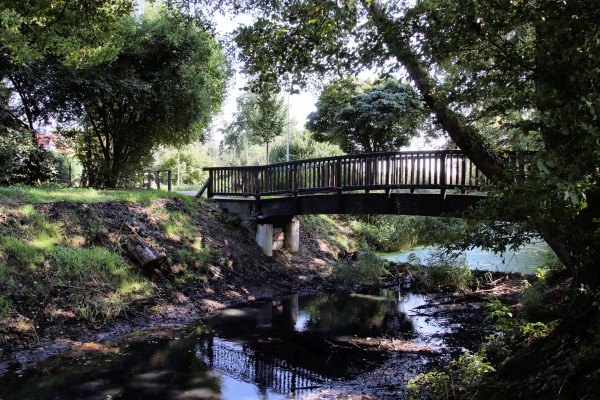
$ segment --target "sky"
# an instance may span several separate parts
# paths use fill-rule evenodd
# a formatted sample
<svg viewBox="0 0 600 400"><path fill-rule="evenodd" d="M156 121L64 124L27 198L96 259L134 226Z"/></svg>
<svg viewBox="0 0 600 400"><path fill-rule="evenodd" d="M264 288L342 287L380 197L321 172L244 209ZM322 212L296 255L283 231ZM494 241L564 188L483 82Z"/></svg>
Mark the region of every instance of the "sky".
<svg viewBox="0 0 600 400"><path fill-rule="evenodd" d="M303 129L308 114L316 110L315 104L318 96L307 91L289 95L289 104L291 120L296 122L298 128ZM236 110L236 99L242 92L241 88L245 85L245 80L242 74L236 71L232 81L231 88L226 99L221 113L216 119L215 124L219 126L232 120L232 116ZM216 24L217 32L224 34L230 33L240 25L248 25L252 23L252 18L247 15L239 15L234 17L217 14L212 17ZM287 107L288 97L288 93L282 93Z"/></svg>

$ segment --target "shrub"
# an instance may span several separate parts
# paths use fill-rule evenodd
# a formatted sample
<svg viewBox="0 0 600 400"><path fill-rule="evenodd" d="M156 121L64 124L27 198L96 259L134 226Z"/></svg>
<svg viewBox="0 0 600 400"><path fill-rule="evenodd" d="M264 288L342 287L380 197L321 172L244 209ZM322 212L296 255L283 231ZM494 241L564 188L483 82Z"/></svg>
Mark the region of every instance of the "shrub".
<svg viewBox="0 0 600 400"><path fill-rule="evenodd" d="M28 184L29 185L49 181L55 178L57 174L57 162L52 153L34 144L29 131L18 131L9 129L0 136L0 185Z"/></svg>
<svg viewBox="0 0 600 400"><path fill-rule="evenodd" d="M477 388L485 377L489 374L495 371L491 364L487 361L484 354L480 352L473 354L467 352L457 360L454 360L449 363L449 368L445 371L433 371L426 374L419 374L408 382L407 387L410 399L426 399L475 398L478 392Z"/></svg>
<svg viewBox="0 0 600 400"><path fill-rule="evenodd" d="M334 274L335 278L348 285L361 283L366 284L372 284L377 282L382 277L388 274L388 269L389 263L381 259L373 252L368 251L357 253L356 260L343 260L337 263L334 268Z"/></svg>
<svg viewBox="0 0 600 400"><path fill-rule="evenodd" d="M422 284L429 288L440 288L463 291L469 288L472 282L473 278L472 272L464 256L457 253L447 253L441 249L431 253L425 263L426 267L423 270L419 278ZM419 257L410 257L410 263L420 263Z"/></svg>
<svg viewBox="0 0 600 400"><path fill-rule="evenodd" d="M486 320L493 322L493 329L498 333L487 338L487 342L483 347L489 359L496 363L500 363L510 356L511 350L517 347L520 343L524 343L534 338L543 337L547 335L549 331L549 327L540 322L528 322L520 318L515 317L510 307L502 303L497 296L489 296L484 306L487 313Z"/></svg>

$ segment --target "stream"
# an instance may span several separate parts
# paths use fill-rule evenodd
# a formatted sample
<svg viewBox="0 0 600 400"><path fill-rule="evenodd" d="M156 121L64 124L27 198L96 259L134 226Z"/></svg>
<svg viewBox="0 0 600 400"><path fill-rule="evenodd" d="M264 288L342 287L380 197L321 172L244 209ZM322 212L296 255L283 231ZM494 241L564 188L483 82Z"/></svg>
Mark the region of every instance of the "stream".
<svg viewBox="0 0 600 400"><path fill-rule="evenodd" d="M227 400L336 398L341 393L361 393L364 387L388 386L385 398L398 398L406 381L423 370L423 365L434 358L465 349L465 326L446 318L439 308L424 313L421 308L430 301L426 296L407 292L398 287L366 293L325 293L307 296L295 295L226 309L199 325L177 333L171 339L140 342L124 342L116 346L68 359L47 360L34 369L9 373L0 379L0 400L125 399L223 399ZM501 256L475 249L465 255L472 268L531 273L540 265L551 259L551 253L544 243L532 243L519 252ZM384 255L394 261L406 261L410 252ZM433 248L424 247L413 251L424 261ZM455 339L448 339L453 331Z"/></svg>
<svg viewBox="0 0 600 400"><path fill-rule="evenodd" d="M310 296L293 295L282 299L259 302L240 307L225 309L213 318L169 340L138 343L122 343L115 349L92 356L88 355L52 366L42 365L32 370L6 375L0 382L0 400L19 399L104 399L276 399L305 398L322 390L358 380L382 366L391 357L401 357L404 370L395 372L405 379L414 375L425 362L425 356L416 352L365 351L352 344L352 340L373 340L380 337L390 341L396 340L437 349L444 347L444 340L435 337L446 329L439 319L416 315L412 310L428 301L424 295L402 294L397 290L384 290L365 294L327 293Z"/></svg>

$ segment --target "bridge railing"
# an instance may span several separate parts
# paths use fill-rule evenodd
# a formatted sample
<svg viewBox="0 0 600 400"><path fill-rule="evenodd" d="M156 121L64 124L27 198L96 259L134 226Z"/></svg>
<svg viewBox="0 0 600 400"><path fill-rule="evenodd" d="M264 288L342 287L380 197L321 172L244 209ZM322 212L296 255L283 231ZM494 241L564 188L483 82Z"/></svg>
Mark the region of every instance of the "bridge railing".
<svg viewBox="0 0 600 400"><path fill-rule="evenodd" d="M209 173L209 179L198 194L199 197L206 189L208 198L215 196L247 196L292 195L362 190L425 189L437 189L444 191L448 189L475 190L488 180L475 165L459 150L444 150L442 151L414 151L356 154L294 161L263 166L233 167L215 167L205 168Z"/></svg>

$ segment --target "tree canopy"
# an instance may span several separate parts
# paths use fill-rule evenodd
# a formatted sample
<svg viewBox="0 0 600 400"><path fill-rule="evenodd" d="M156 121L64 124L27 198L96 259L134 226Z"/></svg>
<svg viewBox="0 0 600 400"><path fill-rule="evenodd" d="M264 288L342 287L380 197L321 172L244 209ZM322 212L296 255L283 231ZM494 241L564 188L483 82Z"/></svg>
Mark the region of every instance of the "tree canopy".
<svg viewBox="0 0 600 400"><path fill-rule="evenodd" d="M45 106L54 112L59 121L65 124L77 123L84 130L80 136L80 156L87 164L88 177L91 185L113 187L122 183L128 172L148 163L153 149L160 145L183 145L203 138L203 131L222 102L227 74L227 65L219 46L212 35L186 16L158 8L149 10L138 19L131 17L131 24L135 27L127 38L127 43L115 60L79 68L66 67L61 64L52 64L46 90L51 93Z"/></svg>
<svg viewBox="0 0 600 400"><path fill-rule="evenodd" d="M116 56L124 42L121 33L127 28L122 23L124 17L128 16L134 11L135 1L128 0L1 0L0 5L0 64L6 65L13 64L22 65L49 55L55 56L70 64L82 65L112 59Z"/></svg>
<svg viewBox="0 0 600 400"><path fill-rule="evenodd" d="M321 94L317 103L317 111L310 114L307 121L306 128L313 132L316 140L322 142L326 141L337 144L347 153L386 151L392 151L408 144L411 138L418 134L418 129L424 120L425 111L419 96L409 85L390 79L375 84L371 84L353 79L334 80L326 85Z"/></svg>
<svg viewBox="0 0 600 400"><path fill-rule="evenodd" d="M271 85L262 85L256 82L250 82L248 90L238 99L235 119L227 129L225 140L226 144L234 146L238 144L244 134L250 141L266 145L266 160L268 163L269 155L269 145L277 136L282 134L286 119L286 111L285 106L277 88Z"/></svg>

